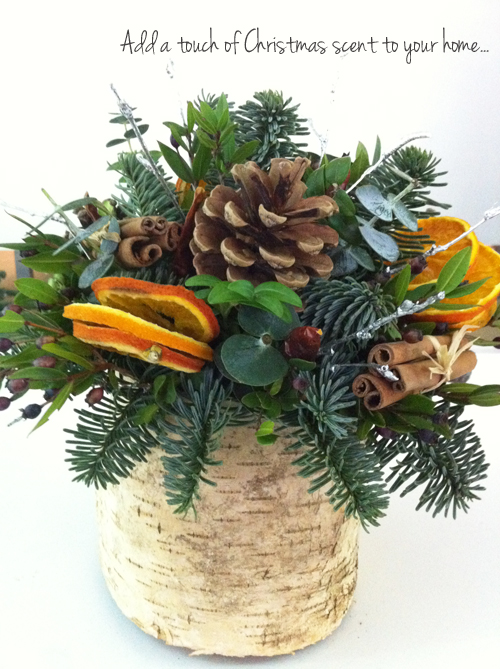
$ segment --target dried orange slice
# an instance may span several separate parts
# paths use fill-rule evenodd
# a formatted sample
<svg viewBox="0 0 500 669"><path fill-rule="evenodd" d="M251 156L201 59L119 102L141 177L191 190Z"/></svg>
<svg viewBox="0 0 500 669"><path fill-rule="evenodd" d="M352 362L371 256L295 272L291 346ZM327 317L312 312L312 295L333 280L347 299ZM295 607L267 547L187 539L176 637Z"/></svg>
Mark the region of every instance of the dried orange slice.
<svg viewBox="0 0 500 669"><path fill-rule="evenodd" d="M453 311L442 311L431 308L412 316L412 320L421 321L447 322L454 328L459 328L466 324L477 324L481 326L486 324L495 311L497 299L500 293L500 255L490 247L477 241L477 251L475 261L469 268L464 278L470 283L489 277L486 282L475 291L469 295L458 298L442 300L442 304L474 304L472 308ZM412 280L410 287L414 285ZM433 280L437 279L436 275Z"/></svg>
<svg viewBox="0 0 500 669"><path fill-rule="evenodd" d="M176 370L188 373L199 372L205 363L201 360L187 356L129 333L107 327L92 326L75 320L73 328L73 335L79 339L91 345L131 356Z"/></svg>
<svg viewBox="0 0 500 669"><path fill-rule="evenodd" d="M107 306L81 303L67 305L64 310L64 317L88 324L106 326L167 347L186 353L203 360L212 360L213 354L211 347L190 337L180 333L168 330L164 328L125 311Z"/></svg>
<svg viewBox="0 0 500 669"><path fill-rule="evenodd" d="M475 234L471 232L469 235L453 245L448 249L427 258L427 268L412 280L410 287L413 287L436 280L441 270L449 259L462 249L471 246L471 252L470 267L475 264L479 248L479 243ZM468 223L460 219L449 217L434 217L418 221L419 228L418 232L404 234L411 239L412 234L417 235L426 234L437 245L445 245L471 228ZM431 245L423 242L424 250L428 250Z"/></svg>
<svg viewBox="0 0 500 669"><path fill-rule="evenodd" d="M193 292L181 286L161 285L126 277L108 277L94 281L92 287L99 302L103 305L122 310L163 328L169 329L192 338L199 342L209 342L219 335L219 325L217 319L208 305L196 297Z"/></svg>

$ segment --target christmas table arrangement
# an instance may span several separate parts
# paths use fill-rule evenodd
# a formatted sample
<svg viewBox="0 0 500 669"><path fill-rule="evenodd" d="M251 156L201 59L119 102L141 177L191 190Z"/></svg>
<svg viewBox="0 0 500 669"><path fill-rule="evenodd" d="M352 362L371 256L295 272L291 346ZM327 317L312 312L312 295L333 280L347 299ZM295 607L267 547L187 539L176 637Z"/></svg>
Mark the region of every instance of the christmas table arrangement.
<svg viewBox="0 0 500 669"><path fill-rule="evenodd" d="M124 149L107 168L117 174L116 192L104 199L90 196L59 206L47 192L54 211L36 225L11 214L27 228L19 243L1 245L16 252L37 277L17 279L15 294L0 315L0 411L18 404L20 417L39 428L66 403L83 394L88 407L76 409L75 423L69 423L66 456L77 481L96 487L101 561L106 583L123 613L149 634L196 652L239 656L287 654L326 637L340 623L351 602L356 581L358 529L379 525L392 494L416 491L418 508L454 516L480 496L488 465L472 422L462 417L466 405L493 406L500 403L500 385L477 386L469 377L477 362L472 346L494 345L500 277L500 254L478 241L473 229L500 211L490 209L475 226L441 214L448 206L433 199L433 189L443 185L434 154L407 142L384 154L378 139L372 159L360 142L355 155L316 154L294 140L309 133L295 107L278 92L262 92L238 108L223 95L199 97L176 122L167 122L157 151L147 147L144 137L148 127L116 93L120 110L110 120L119 137L108 144ZM60 234L45 231L50 219L60 222Z"/></svg>

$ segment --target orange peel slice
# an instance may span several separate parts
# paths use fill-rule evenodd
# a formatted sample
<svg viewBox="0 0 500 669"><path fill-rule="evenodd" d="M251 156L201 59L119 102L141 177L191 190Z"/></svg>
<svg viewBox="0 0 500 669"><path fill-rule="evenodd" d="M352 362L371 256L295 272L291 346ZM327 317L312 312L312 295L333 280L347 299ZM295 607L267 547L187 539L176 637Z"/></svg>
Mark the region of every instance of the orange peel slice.
<svg viewBox="0 0 500 669"><path fill-rule="evenodd" d="M473 232L447 249L427 258L427 267L411 281L411 287L413 287L436 280L441 270L449 259L461 250L467 247L471 247L470 267L474 266L479 250L479 241ZM470 225L461 219L446 217L434 217L418 220L419 229L416 233L405 232L405 237L411 238L412 235L428 235L437 246L444 245L448 243L470 229ZM428 250L432 244L423 242L424 250Z"/></svg>
<svg viewBox="0 0 500 669"><path fill-rule="evenodd" d="M202 300L197 298L193 292L181 286L161 285L126 277L106 277L93 282L92 287L98 300L102 305L121 310L149 322L192 338L198 342L208 343L218 336L220 330L218 322L210 307Z"/></svg>
<svg viewBox="0 0 500 669"><path fill-rule="evenodd" d="M151 341L145 340L130 333L126 333L112 328L95 326L75 321L72 334L79 339L91 345L131 356L179 371L189 373L199 372L205 363L201 360L187 356Z"/></svg>
<svg viewBox="0 0 500 669"><path fill-rule="evenodd" d="M471 264L465 276L465 280L472 283L488 277L487 281L475 291L469 295L458 298L442 300L443 304L457 305L474 303L472 308L453 311L442 311L431 308L410 317L414 321L448 322L452 328L460 328L466 324L477 325L481 327L487 323L496 309L497 298L500 294L500 254L490 247L478 241L475 262ZM412 280L410 288L415 285Z"/></svg>
<svg viewBox="0 0 500 669"><path fill-rule="evenodd" d="M78 303L66 306L63 315L67 318L89 324L106 326L167 347L186 353L203 360L212 360L213 354L211 347L190 337L177 332L171 331L132 314L108 306L83 303Z"/></svg>

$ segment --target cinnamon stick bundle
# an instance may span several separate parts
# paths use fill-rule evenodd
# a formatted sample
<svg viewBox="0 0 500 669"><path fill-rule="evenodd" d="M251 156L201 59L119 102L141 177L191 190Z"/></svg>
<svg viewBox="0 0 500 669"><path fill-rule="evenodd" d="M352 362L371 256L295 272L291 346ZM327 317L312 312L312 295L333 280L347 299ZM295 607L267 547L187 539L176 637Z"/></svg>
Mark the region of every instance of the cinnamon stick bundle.
<svg viewBox="0 0 500 669"><path fill-rule="evenodd" d="M432 341L428 336L424 336L421 342L414 343L410 343L403 341L375 345L370 351L368 355L368 363L374 363L380 365L396 365L425 357L424 354L432 355L435 351ZM452 339L450 335L435 336L435 338L438 342L443 345L449 346Z"/></svg>
<svg viewBox="0 0 500 669"><path fill-rule="evenodd" d="M170 224L164 217L158 216L148 216L146 217L141 217L125 219L120 222L120 231L122 238L134 237L139 235L151 237L152 236L159 236L164 234Z"/></svg>
<svg viewBox="0 0 500 669"><path fill-rule="evenodd" d="M391 367L391 371L399 377L399 381L393 382L393 387L397 390L408 393L421 392L431 388L443 379L442 375L431 374L430 369L435 366L434 360L426 359L420 361L416 361ZM475 353L469 350L462 353L454 362L451 369L451 380L458 378L471 372L476 367L477 359Z"/></svg>
<svg viewBox="0 0 500 669"><path fill-rule="evenodd" d="M173 222L169 222L163 234L151 236L151 241L159 246L164 251L172 252L176 250L181 236L181 226L177 223Z"/></svg>
<svg viewBox="0 0 500 669"><path fill-rule="evenodd" d="M162 250L158 244L151 243L151 238L147 236L137 236L129 237L121 240L116 253L116 257L122 266L128 269L147 267L151 265L158 260L162 255Z"/></svg>
<svg viewBox="0 0 500 669"><path fill-rule="evenodd" d="M409 393L398 390L394 388L392 383L381 377L373 374L364 374L357 376L353 383L353 393L358 397L362 397L365 408L371 411L380 410L402 399Z"/></svg>

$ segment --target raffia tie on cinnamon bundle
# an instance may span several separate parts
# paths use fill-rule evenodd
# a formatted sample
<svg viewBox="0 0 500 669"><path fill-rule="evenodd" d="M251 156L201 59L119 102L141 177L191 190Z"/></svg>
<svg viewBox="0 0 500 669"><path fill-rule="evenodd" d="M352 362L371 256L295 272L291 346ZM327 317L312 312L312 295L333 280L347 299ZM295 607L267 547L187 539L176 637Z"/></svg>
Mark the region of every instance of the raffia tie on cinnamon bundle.
<svg viewBox="0 0 500 669"><path fill-rule="evenodd" d="M423 393L435 389L446 382L460 377L471 372L477 364L476 355L468 349L475 342L464 339L469 326L466 326L451 336L424 336L422 341L412 344L403 341L376 345L369 353L367 363L387 366L397 379L392 381L375 372L369 372L356 376L352 388L355 395L363 400L365 408L372 411L380 410L399 401L408 395Z"/></svg>
<svg viewBox="0 0 500 669"><path fill-rule="evenodd" d="M177 248L181 230L179 224L167 221L164 217L158 216L147 216L149 217L131 218L120 221L120 228L121 240L116 253L117 260L126 268L131 269L150 266L162 256L163 251L172 252Z"/></svg>

